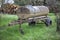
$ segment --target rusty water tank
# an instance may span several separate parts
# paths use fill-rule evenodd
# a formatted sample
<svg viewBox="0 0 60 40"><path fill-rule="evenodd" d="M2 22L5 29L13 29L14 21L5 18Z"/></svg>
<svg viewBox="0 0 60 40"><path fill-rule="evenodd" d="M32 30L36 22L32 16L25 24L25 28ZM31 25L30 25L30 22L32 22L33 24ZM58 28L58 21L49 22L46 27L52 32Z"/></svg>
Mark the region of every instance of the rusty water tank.
<svg viewBox="0 0 60 40"><path fill-rule="evenodd" d="M49 11L48 7L44 6L35 6L27 5L26 7L25 5L23 9L22 7L22 12L17 14L18 16L18 17L22 18L26 18L39 16L44 16L48 15Z"/></svg>
<svg viewBox="0 0 60 40"><path fill-rule="evenodd" d="M34 6L28 5L24 7L26 8L32 13L49 13L49 11L48 7L44 6Z"/></svg>

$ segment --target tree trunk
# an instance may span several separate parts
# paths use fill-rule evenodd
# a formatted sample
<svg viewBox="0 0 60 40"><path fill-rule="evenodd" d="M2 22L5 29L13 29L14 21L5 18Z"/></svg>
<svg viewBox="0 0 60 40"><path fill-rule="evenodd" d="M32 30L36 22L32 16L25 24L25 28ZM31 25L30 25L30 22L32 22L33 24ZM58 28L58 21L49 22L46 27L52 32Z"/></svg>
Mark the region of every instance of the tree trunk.
<svg viewBox="0 0 60 40"><path fill-rule="evenodd" d="M46 5L46 0L44 0L43 5Z"/></svg>
<svg viewBox="0 0 60 40"><path fill-rule="evenodd" d="M56 18L57 20L57 31L60 31L60 16L58 14ZM60 13L59 12L59 14L60 14Z"/></svg>
<svg viewBox="0 0 60 40"><path fill-rule="evenodd" d="M60 31L60 5L57 5L57 12L58 12L56 16L57 16L57 31Z"/></svg>
<svg viewBox="0 0 60 40"><path fill-rule="evenodd" d="M60 31L60 5L58 4L56 4L56 6L55 10L54 10L56 14L55 13L56 16L56 18L57 22L56 20L57 26L57 31Z"/></svg>

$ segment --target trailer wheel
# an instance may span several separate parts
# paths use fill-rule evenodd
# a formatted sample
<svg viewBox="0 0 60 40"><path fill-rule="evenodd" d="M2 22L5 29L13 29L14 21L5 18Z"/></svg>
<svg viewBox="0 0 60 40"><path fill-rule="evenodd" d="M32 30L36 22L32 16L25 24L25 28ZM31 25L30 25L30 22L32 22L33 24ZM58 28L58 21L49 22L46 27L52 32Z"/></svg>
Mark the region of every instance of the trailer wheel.
<svg viewBox="0 0 60 40"><path fill-rule="evenodd" d="M35 21L31 21L30 23L29 21L29 26L34 25L37 23Z"/></svg>
<svg viewBox="0 0 60 40"><path fill-rule="evenodd" d="M48 19L45 20L45 25L48 26L52 25L52 20Z"/></svg>
<svg viewBox="0 0 60 40"><path fill-rule="evenodd" d="M52 25L52 20L50 20L50 25Z"/></svg>

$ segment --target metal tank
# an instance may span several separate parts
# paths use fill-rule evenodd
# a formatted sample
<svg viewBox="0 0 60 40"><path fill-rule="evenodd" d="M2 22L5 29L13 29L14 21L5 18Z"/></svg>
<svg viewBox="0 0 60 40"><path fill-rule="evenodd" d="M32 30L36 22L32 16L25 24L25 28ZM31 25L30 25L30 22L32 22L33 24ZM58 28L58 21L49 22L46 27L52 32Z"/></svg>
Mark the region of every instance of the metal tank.
<svg viewBox="0 0 60 40"><path fill-rule="evenodd" d="M25 18L35 17L40 16L47 16L49 12L49 11L48 7L44 6L34 6L29 5L25 6L21 8L19 13L17 13L17 16L24 19Z"/></svg>

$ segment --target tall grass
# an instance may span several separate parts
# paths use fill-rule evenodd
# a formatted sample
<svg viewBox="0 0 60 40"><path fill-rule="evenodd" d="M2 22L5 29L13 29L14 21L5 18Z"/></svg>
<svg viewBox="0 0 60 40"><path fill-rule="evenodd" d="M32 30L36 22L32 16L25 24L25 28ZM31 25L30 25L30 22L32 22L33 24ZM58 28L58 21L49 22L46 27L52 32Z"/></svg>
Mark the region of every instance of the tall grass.
<svg viewBox="0 0 60 40"><path fill-rule="evenodd" d="M57 31L56 33L56 25L55 18L54 14L50 13L49 16L53 22L51 26L47 27L46 28L45 24L37 24L34 26L29 26L28 23L26 23L22 24L22 28L23 28L25 34L23 36L20 32L19 29L19 25L12 26L8 26L5 28L1 30L0 31L0 40L60 40L60 35ZM3 17L2 15L1 21L1 25L0 23L1 27L2 25L6 25L8 23L13 20L17 20L17 17L16 17L12 15L4 15Z"/></svg>

